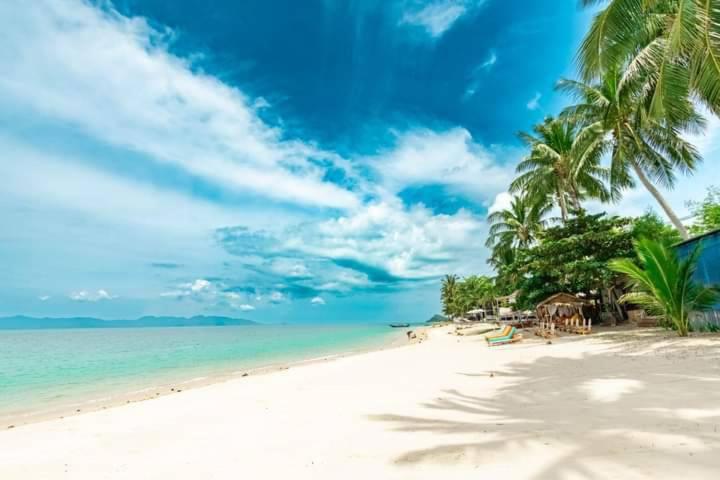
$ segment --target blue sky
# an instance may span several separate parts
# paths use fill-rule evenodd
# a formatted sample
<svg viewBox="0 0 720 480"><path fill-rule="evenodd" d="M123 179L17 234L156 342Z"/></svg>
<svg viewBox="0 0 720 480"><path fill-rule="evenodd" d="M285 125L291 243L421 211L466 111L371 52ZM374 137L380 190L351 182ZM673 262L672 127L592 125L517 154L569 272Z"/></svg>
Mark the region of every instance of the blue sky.
<svg viewBox="0 0 720 480"><path fill-rule="evenodd" d="M590 16L574 0L505 2L497 0L125 0L89 2L80 0L11 0L0 3L0 218L4 227L0 233L0 314L73 315L125 318L149 314L224 314L271 322L422 320L437 312L440 275L486 273L485 214L507 202L505 190L522 152L514 135L563 105L553 90L556 79L573 74L572 57ZM653 204L643 192L632 192L616 209L638 213ZM703 193L683 182L670 198L676 206ZM697 140L706 154L717 152L715 121L709 134Z"/></svg>

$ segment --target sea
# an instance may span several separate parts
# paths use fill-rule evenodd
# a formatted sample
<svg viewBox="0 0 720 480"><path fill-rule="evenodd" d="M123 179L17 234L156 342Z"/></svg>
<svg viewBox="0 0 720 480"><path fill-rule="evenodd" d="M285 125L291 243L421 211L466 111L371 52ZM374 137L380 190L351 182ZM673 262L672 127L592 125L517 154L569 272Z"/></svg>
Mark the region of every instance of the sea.
<svg viewBox="0 0 720 480"><path fill-rule="evenodd" d="M249 371L377 348L400 342L405 331L394 330L384 325L354 325L254 325L198 327L44 329L36 330L0 330L0 429L5 422L9 426L41 418L98 408L116 403L123 399L178 390L218 379L240 376Z"/></svg>

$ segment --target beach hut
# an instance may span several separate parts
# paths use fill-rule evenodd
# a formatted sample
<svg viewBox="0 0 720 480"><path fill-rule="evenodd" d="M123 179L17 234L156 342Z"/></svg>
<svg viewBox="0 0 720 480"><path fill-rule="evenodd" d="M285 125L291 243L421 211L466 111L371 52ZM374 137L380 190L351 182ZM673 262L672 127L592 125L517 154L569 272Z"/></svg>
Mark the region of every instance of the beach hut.
<svg viewBox="0 0 720 480"><path fill-rule="evenodd" d="M485 309L481 309L477 308L479 309L474 309L467 312L465 316L467 318L473 321L483 321L485 320L487 315L485 314L487 313Z"/></svg>
<svg viewBox="0 0 720 480"><path fill-rule="evenodd" d="M545 333L549 332L554 333L555 330L564 330L573 333L590 333L592 326L592 321L586 318L583 312L585 301L574 295L567 293L558 293L549 297L537 305L536 310L540 326L540 330Z"/></svg>

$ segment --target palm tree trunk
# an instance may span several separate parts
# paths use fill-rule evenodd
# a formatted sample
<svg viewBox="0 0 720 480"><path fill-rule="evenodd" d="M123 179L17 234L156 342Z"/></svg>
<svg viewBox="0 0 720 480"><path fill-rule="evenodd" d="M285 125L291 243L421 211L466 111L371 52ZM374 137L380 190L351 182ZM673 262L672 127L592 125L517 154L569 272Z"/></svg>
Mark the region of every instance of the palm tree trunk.
<svg viewBox="0 0 720 480"><path fill-rule="evenodd" d="M579 194L576 186L572 184L572 189L571 191L574 209L575 208L579 213L581 209L581 204L579 198Z"/></svg>
<svg viewBox="0 0 720 480"><path fill-rule="evenodd" d="M561 211L561 216L563 223L566 223L568 218L568 213L565 196L563 190L558 186L556 187L557 193L558 201Z"/></svg>
<svg viewBox="0 0 720 480"><path fill-rule="evenodd" d="M663 209L673 225L674 225L681 235L683 239L688 239L689 235L687 230L679 218L675 213L659 191L650 181L637 163L633 161L631 164L637 176L645 187L653 196Z"/></svg>

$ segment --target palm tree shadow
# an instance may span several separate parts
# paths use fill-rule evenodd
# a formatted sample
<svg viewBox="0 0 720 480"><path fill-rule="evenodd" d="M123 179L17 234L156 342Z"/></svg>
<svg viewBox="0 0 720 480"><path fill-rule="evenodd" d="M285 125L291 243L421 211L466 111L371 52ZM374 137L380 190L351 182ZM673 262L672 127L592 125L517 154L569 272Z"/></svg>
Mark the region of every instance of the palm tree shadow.
<svg viewBox="0 0 720 480"><path fill-rule="evenodd" d="M489 393L469 394L452 389L442 391L435 399L420 404L425 416L385 414L371 416L372 420L390 423L395 431L411 433L431 433L439 442L428 448L404 452L394 460L397 465L452 464L462 461L480 466L522 459L525 452L535 451L545 455L545 461L534 469L531 478L566 478L603 479L612 478L605 468L625 469L629 459L647 456L660 472L664 466L672 468L691 462L694 471L713 476L720 468L720 459L712 455L720 446L720 372L715 366L720 358L720 338L711 338L712 347L692 351L683 340L667 341L656 336L646 341L622 337L601 339L613 348L604 354L584 354L582 358L570 359L546 356L531 363L513 363L491 376L485 371L457 372L467 380L480 383L471 391ZM701 357L690 372L683 359ZM502 382L494 389L491 382Z"/></svg>

